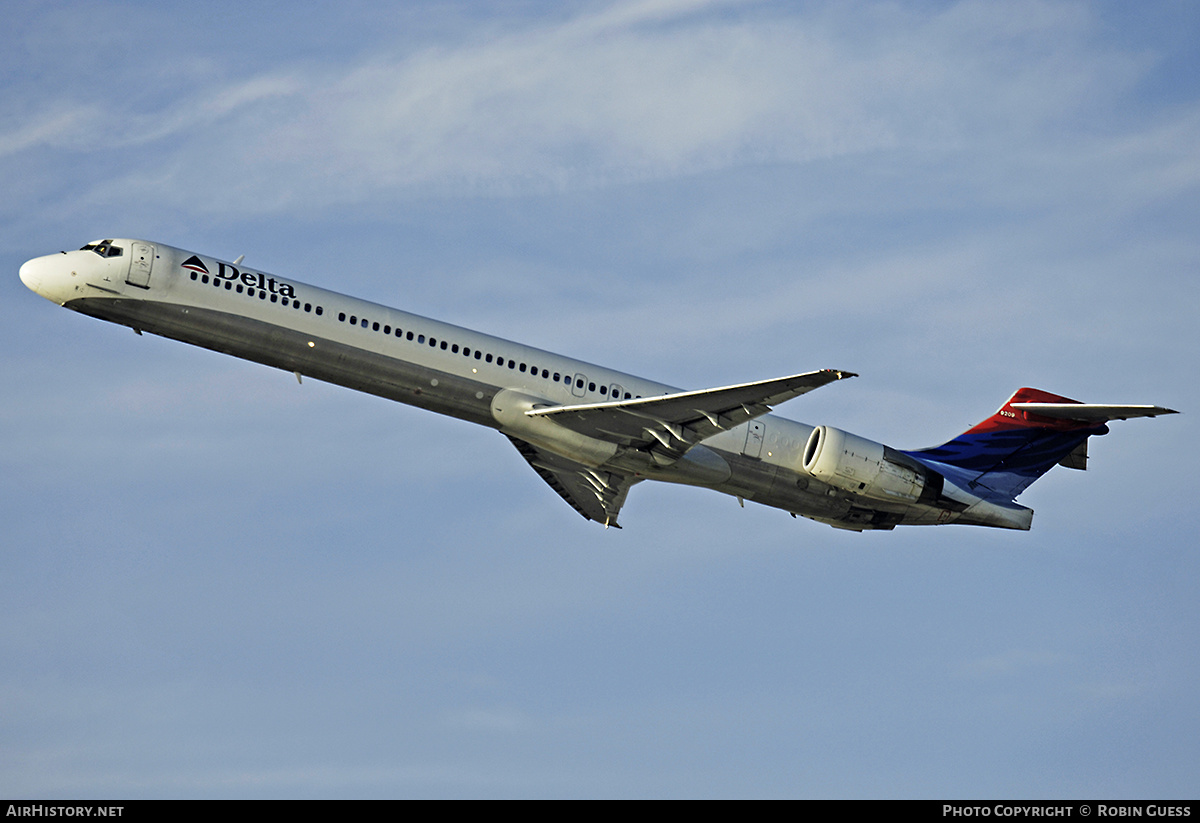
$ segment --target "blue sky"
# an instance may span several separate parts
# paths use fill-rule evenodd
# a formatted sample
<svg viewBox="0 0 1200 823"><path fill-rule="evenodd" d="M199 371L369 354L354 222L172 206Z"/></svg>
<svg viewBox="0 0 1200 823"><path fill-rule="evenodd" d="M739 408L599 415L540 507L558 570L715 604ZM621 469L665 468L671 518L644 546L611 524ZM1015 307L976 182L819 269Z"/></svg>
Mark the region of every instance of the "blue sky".
<svg viewBox="0 0 1200 823"><path fill-rule="evenodd" d="M1192 4L658 2L336 4L283 13L271 3L12 3L0 41L0 230L9 278L0 279L0 443L0 794L45 797L649 796L1194 797L1200 771L1194 474L1200 193L1200 14ZM1185 415L1119 424L1094 444L1088 473L1054 470L1020 498L1037 512L1029 534L950 527L852 535L700 490L644 484L632 491L618 532L587 523L560 501L498 433L70 314L29 293L15 276L24 259L111 235L149 238L468 326L693 389L830 367L862 374L781 406L784 416L839 426L904 449L936 445L987 416L1023 384L1092 402L1161 403Z"/></svg>

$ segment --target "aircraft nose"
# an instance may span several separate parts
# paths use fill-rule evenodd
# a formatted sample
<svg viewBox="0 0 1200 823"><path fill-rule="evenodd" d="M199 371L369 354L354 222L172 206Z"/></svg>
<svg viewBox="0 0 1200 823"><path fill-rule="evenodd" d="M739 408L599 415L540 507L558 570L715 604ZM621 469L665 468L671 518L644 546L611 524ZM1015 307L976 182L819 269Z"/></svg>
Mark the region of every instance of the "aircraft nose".
<svg viewBox="0 0 1200 823"><path fill-rule="evenodd" d="M67 275L69 271L73 276L72 265L65 253L34 258L24 263L19 270L19 276L28 288L47 299L60 304L66 299L66 292L70 279Z"/></svg>
<svg viewBox="0 0 1200 823"><path fill-rule="evenodd" d="M40 261L44 258L34 258L22 264L19 270L19 276L23 283L34 292L38 292L41 283L42 265Z"/></svg>

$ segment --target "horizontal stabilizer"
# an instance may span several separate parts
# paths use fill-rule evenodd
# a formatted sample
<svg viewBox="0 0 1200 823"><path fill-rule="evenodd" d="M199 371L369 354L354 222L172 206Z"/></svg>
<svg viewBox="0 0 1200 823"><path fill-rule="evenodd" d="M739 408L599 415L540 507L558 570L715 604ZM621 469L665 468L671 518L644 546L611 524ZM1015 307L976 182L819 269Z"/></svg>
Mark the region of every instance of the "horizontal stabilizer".
<svg viewBox="0 0 1200 823"><path fill-rule="evenodd" d="M1144 405L1105 405L1099 404L1065 403L1017 402L1009 404L1012 409L1050 418L1096 423L1142 417L1155 417L1161 415L1179 413L1174 410L1158 406Z"/></svg>

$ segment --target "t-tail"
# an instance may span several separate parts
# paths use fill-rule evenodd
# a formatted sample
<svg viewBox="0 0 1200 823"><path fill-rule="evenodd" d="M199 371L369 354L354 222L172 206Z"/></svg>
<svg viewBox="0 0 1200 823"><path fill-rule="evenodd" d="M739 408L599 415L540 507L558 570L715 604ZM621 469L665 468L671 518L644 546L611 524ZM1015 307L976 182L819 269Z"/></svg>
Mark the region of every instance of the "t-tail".
<svg viewBox="0 0 1200 823"><path fill-rule="evenodd" d="M1022 529L1029 529L1033 511L1014 502L1016 496L1057 464L1074 469L1086 469L1088 437L1107 434L1110 420L1171 414L1176 411L1159 406L1086 404L1033 388L1021 388L992 416L947 443L937 447L904 453L943 476L947 482L943 493L950 498L960 497L968 506L957 521Z"/></svg>

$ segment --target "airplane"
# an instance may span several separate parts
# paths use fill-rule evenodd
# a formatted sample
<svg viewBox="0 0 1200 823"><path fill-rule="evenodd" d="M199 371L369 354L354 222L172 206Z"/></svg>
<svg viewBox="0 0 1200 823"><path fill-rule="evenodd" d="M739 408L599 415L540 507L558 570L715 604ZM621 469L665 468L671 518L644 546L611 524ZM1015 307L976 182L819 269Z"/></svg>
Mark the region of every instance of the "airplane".
<svg viewBox="0 0 1200 823"><path fill-rule="evenodd" d="M584 518L613 528L632 486L650 480L704 487L849 531L890 530L899 525L959 524L1030 530L1033 512L1014 499L1052 466L1086 469L1088 437L1107 434L1110 421L1177 413L1159 406L1086 404L1033 388L1021 388L992 416L941 446L904 452L828 425L812 426L768 414L775 405L856 374L828 369L710 389L688 391L245 267L242 256L231 262L145 240L112 238L29 260L20 267L20 279L40 296L75 312L291 372L408 404L500 430L544 481Z"/></svg>

